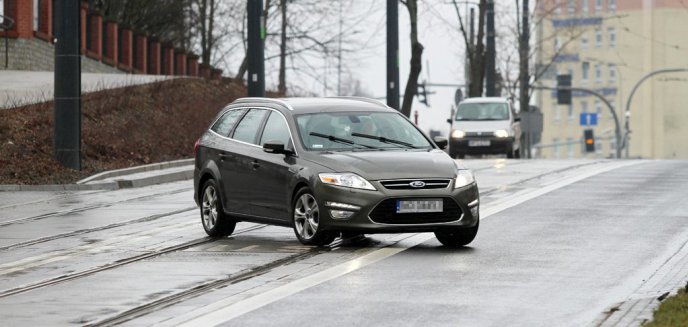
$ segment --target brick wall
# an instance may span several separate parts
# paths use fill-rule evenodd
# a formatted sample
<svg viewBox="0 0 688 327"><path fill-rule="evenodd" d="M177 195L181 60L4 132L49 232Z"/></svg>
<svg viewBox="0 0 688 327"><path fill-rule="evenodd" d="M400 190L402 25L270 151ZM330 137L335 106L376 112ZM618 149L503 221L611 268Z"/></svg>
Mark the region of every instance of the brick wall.
<svg viewBox="0 0 688 327"><path fill-rule="evenodd" d="M54 46L50 43L37 38L29 39L9 39L9 70L49 71L54 71ZM82 72L89 73L123 73L122 71L98 61L82 56L81 64ZM0 64L0 71L5 69L4 64L5 60L4 41L0 43Z"/></svg>

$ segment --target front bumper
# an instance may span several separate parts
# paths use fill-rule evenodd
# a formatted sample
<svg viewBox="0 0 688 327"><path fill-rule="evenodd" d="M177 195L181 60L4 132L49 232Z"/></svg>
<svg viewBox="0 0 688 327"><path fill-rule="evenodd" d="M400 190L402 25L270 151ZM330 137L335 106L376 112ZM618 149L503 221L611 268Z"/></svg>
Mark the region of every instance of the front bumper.
<svg viewBox="0 0 688 327"><path fill-rule="evenodd" d="M513 137L504 138L490 137L467 137L459 139L453 138L450 141L450 152L455 155L460 154L501 154L508 153L513 151L514 141ZM489 141L489 146L470 146L471 141Z"/></svg>
<svg viewBox="0 0 688 327"><path fill-rule="evenodd" d="M371 181L377 190L373 191L345 188L318 183L315 187L314 191L320 210L320 222L324 230L343 231L348 231L371 234L376 233L421 232L432 232L442 228L451 227L473 227L479 220L479 195L476 183L457 189L453 189L453 181L448 187L440 189L425 189L393 190L387 189L378 182ZM389 203L394 202L398 199L428 199L426 198L441 199L445 202L443 216L430 214L412 213L396 214L396 208L389 209ZM340 210L326 206L327 201L348 204L360 207L352 216L346 219L334 219L331 215L329 210ZM390 223L388 219L379 219L380 212L387 213L387 218L398 214L400 219ZM376 218L371 218L371 214L377 214ZM446 205L452 203L456 204L453 206ZM387 221L385 224L379 221Z"/></svg>

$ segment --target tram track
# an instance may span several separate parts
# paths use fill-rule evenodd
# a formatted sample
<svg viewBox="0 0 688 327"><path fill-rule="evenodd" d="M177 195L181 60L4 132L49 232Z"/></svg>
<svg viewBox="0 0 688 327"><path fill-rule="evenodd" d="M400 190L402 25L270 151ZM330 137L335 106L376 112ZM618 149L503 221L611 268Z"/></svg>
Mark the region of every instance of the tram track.
<svg viewBox="0 0 688 327"><path fill-rule="evenodd" d="M19 218L0 222L0 227L2 227L20 223L67 215L97 209L110 207L114 205L130 202L145 200L161 196L171 195L185 192L191 190L187 187L179 189L140 196L123 200L104 203L63 210L32 216Z"/></svg>
<svg viewBox="0 0 688 327"><path fill-rule="evenodd" d="M0 291L0 298L3 298L27 292L33 290L51 286L89 276L101 272L117 268L144 260L187 249L197 246L216 241L217 240L209 237L205 237L161 249L156 251L144 253L138 255L125 258L100 266L76 272L66 274L14 288L2 291ZM233 235L249 232L266 227L268 225L255 225L235 232Z"/></svg>

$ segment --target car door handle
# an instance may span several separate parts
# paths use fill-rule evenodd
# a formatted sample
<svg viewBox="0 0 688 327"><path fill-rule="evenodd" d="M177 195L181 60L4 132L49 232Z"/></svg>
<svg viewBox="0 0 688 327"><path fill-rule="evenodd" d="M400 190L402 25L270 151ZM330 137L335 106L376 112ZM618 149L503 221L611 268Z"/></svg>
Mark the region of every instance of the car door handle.
<svg viewBox="0 0 688 327"><path fill-rule="evenodd" d="M250 163L250 166L254 169L256 169L260 167L260 165L258 161L254 161Z"/></svg>
<svg viewBox="0 0 688 327"><path fill-rule="evenodd" d="M225 153L220 153L219 156L220 159L223 160L227 159L232 157L232 156Z"/></svg>

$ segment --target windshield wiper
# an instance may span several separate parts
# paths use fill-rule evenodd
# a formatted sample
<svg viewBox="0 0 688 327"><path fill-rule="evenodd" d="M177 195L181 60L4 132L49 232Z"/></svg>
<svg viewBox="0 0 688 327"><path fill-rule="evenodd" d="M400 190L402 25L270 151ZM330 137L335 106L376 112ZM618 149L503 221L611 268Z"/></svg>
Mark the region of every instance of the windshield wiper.
<svg viewBox="0 0 688 327"><path fill-rule="evenodd" d="M377 147L361 144L356 143L351 140L346 139L337 137L332 135L328 135L315 132L310 132L309 135L310 135L327 139L333 142L350 145L353 146L360 146L371 149L378 149Z"/></svg>
<svg viewBox="0 0 688 327"><path fill-rule="evenodd" d="M379 141L383 143L392 144L396 144L405 146L409 148L417 148L411 144L407 142L391 139L384 137L358 133L353 133L350 135L357 137L359 137L371 139Z"/></svg>

